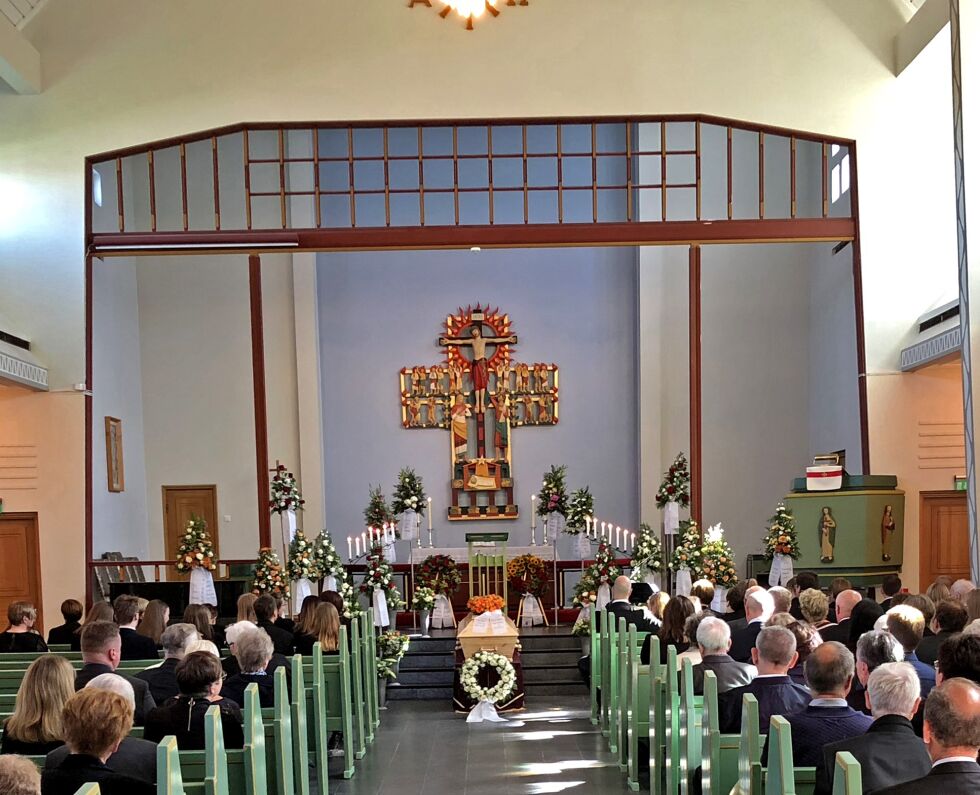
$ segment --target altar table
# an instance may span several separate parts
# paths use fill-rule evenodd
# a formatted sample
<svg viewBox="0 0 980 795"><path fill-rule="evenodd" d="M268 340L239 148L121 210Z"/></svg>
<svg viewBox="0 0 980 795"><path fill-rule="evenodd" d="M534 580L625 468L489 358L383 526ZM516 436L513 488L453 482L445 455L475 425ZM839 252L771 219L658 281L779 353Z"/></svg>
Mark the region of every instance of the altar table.
<svg viewBox="0 0 980 795"><path fill-rule="evenodd" d="M431 555L445 555L451 557L459 563L465 563L469 557L469 551L468 547L446 548L437 548L412 546L410 562L418 565ZM546 561L551 561L555 559L554 546L550 543L546 545L512 547L508 546L506 552L506 560L508 561L527 554L534 555ZM494 549L493 545L487 545L487 549Z"/></svg>

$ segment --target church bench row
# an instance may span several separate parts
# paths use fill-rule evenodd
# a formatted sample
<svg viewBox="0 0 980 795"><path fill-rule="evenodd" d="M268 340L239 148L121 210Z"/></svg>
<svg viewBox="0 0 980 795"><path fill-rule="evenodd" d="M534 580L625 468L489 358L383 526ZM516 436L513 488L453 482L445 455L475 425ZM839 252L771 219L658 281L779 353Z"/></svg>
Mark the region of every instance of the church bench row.
<svg viewBox="0 0 980 795"><path fill-rule="evenodd" d="M649 772L649 791L658 795L691 792L692 777L700 775L703 792L709 795L735 792L741 795L759 795L763 792L808 794L814 790L815 769L794 767L789 725L784 718L773 718L770 731L771 763L767 770L760 766L764 737L759 734L757 704L751 695L744 699L741 735L724 735L719 732L717 680L711 671L705 673L704 696L694 695L692 661L684 657L679 667L675 648L668 647L666 664L661 664L659 637L651 637L650 665L640 664L640 650L647 633L640 633L621 618L616 628L611 613L594 610L591 618L593 659L591 688L593 724L598 725L627 780L628 787L635 792L641 788L640 773L645 767ZM835 795L860 791L860 768L850 755L839 755L834 781Z"/></svg>

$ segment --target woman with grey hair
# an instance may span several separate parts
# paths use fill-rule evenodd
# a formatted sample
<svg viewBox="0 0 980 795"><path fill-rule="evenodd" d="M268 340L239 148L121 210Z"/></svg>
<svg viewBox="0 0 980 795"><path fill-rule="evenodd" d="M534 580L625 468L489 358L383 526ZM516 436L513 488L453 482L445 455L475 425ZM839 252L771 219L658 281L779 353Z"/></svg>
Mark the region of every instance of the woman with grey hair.
<svg viewBox="0 0 980 795"><path fill-rule="evenodd" d="M273 642L266 632L256 628L237 634L234 643L234 655L238 662L240 672L227 678L221 690L221 697L230 699L240 705L244 704L244 693L247 686L252 683L258 684L260 705L266 707L274 707L274 678L267 670L273 655Z"/></svg>

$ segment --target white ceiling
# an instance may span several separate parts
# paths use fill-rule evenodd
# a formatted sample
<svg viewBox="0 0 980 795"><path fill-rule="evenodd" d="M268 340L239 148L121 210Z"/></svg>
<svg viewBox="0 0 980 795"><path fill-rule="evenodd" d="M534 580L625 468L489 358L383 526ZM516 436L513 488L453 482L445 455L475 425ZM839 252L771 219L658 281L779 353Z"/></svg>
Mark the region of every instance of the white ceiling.
<svg viewBox="0 0 980 795"><path fill-rule="evenodd" d="M0 17L6 18L10 23L19 28L22 28L36 12L47 0L0 0Z"/></svg>

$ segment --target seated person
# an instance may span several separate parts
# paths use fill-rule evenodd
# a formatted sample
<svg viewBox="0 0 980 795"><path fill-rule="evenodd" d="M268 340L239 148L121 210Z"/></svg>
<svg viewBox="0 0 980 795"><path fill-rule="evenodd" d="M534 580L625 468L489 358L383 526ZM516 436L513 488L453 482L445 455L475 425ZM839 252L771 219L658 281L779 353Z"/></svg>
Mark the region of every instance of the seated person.
<svg viewBox="0 0 980 795"><path fill-rule="evenodd" d="M768 592L773 599L774 606L773 610L773 614L790 614L793 599L793 595L788 589L781 586L773 586L768 589Z"/></svg>
<svg viewBox="0 0 980 795"><path fill-rule="evenodd" d="M311 616L308 620L305 632L295 634L296 644L296 653L304 655L313 655L313 647L316 642L320 642L322 652L326 654L338 654L340 620L335 607L327 602L317 602Z"/></svg>
<svg viewBox="0 0 980 795"><path fill-rule="evenodd" d="M114 622L114 612L110 603L103 601L99 601L92 605L78 629L73 633L70 645L70 650L76 652L81 651L81 634L86 626L97 621Z"/></svg>
<svg viewBox="0 0 980 795"><path fill-rule="evenodd" d="M121 648L120 628L113 622L97 621L83 626L81 641L81 653L83 665L76 675L75 682L76 691L82 689L89 681L102 674L114 673L120 662ZM142 726L146 715L156 706L147 681L119 673L133 687L135 698L135 712L133 720L136 725Z"/></svg>
<svg viewBox="0 0 980 795"><path fill-rule="evenodd" d="M220 710L225 746L230 749L240 749L244 746L243 719L239 704L221 696L222 672L220 662L209 652L194 652L183 658L176 667L176 679L181 693L152 711L148 717L144 734L145 739L152 742L158 742L168 735L175 735L180 750L203 750L205 746L205 715L210 706L217 705Z"/></svg>
<svg viewBox="0 0 980 795"><path fill-rule="evenodd" d="M724 733L740 733L741 727L743 694L749 693L756 698L759 708L760 734L768 731L769 722L771 715L786 715L804 709L811 699L807 689L793 682L787 672L797 662L796 639L790 630L784 627L763 627L756 639L756 645L752 652L752 660L759 673L749 684L730 689L719 696L719 728Z"/></svg>
<svg viewBox="0 0 980 795"><path fill-rule="evenodd" d="M9 624L6 630L0 634L0 653L24 653L47 652L48 648L42 637L33 629L37 616L35 607L30 603L23 600L9 603L7 610Z"/></svg>
<svg viewBox="0 0 980 795"><path fill-rule="evenodd" d="M926 664L919 660L915 652L922 640L925 627L925 619L923 613L918 609L904 603L890 609L886 615L886 628L902 646L905 654L904 660L912 665L919 676L921 687L921 696L924 700L936 683L934 666Z"/></svg>
<svg viewBox="0 0 980 795"><path fill-rule="evenodd" d="M41 790L40 773L32 761L22 756L10 754L0 757L0 791L6 795L40 795Z"/></svg>
<svg viewBox="0 0 980 795"><path fill-rule="evenodd" d="M140 779L151 784L156 783L156 744L128 735L123 739L118 748L109 758L106 763L114 772ZM132 712L135 708L135 698L133 689L130 683L117 674L101 674L87 683L85 688L110 692L122 696L129 706ZM45 760L45 769L56 769L70 753L67 746L63 745L48 754Z"/></svg>
<svg viewBox="0 0 980 795"><path fill-rule="evenodd" d="M668 602L664 609L662 621L658 634L660 641L660 664L666 664L668 654L668 646L674 646L679 654L687 650L690 646L690 640L685 631L686 620L695 613L693 604L688 598L681 596L674 596ZM652 632L644 640L641 650L641 664L650 665Z"/></svg>
<svg viewBox="0 0 980 795"><path fill-rule="evenodd" d="M980 684L980 636L964 633L955 637L948 639L941 645L936 665L936 681L938 685L946 679L959 677L969 679Z"/></svg>
<svg viewBox="0 0 980 795"><path fill-rule="evenodd" d="M871 673L883 664L903 661L904 653L900 644L885 630L873 630L863 634L858 640L855 658L855 680L852 684L852 689L848 696L848 704L856 710L871 714L870 708L867 704L866 689Z"/></svg>
<svg viewBox="0 0 980 795"><path fill-rule="evenodd" d="M0 741L0 754L19 754L29 756L44 755L62 745L64 741L61 717L63 706L74 692L75 671L67 659L54 655L44 655L34 660L28 668L18 690L13 713L3 724L3 735Z"/></svg>
<svg viewBox="0 0 980 795"><path fill-rule="evenodd" d="M83 784L93 782L99 784L101 795L156 795L156 785L116 772L105 764L129 733L133 724L133 707L120 695L87 687L71 696L65 704L62 719L69 754L55 767L45 769L42 774L42 795L74 795Z"/></svg>
<svg viewBox="0 0 980 795"><path fill-rule="evenodd" d="M893 604L893 597L902 590L902 579L896 574L887 574L883 579L881 589L886 598L881 603L882 611L887 611Z"/></svg>
<svg viewBox="0 0 980 795"><path fill-rule="evenodd" d="M916 650L916 655L920 661L928 665L934 665L938 657L939 648L945 640L963 631L969 619L967 608L958 601L941 601L937 604L931 627L934 634L929 637L924 637Z"/></svg>
<svg viewBox="0 0 980 795"><path fill-rule="evenodd" d="M275 652L288 657L294 653L292 632L287 631L276 625L275 622L278 616L278 610L275 596L264 594L254 602L254 609L257 620L257 625L269 635L273 642Z"/></svg>
<svg viewBox="0 0 980 795"><path fill-rule="evenodd" d="M288 613L289 607L288 602L281 594L277 594L275 598L276 599L277 617L273 624L291 634L294 634L296 626L294 621L289 617Z"/></svg>
<svg viewBox="0 0 980 795"><path fill-rule="evenodd" d="M701 656L701 662L693 667L693 675L694 691L696 695L703 695L704 671L712 671L717 679L717 688L719 694L751 682L758 672L754 665L748 665L734 661L728 653L731 643L731 631L728 623L711 615L707 615L697 624L696 639Z"/></svg>
<svg viewBox="0 0 980 795"><path fill-rule="evenodd" d="M811 625L805 621L796 621L785 626L796 637L797 663L789 669L788 674L794 683L806 687L804 668L806 660L809 656L823 641L819 632Z"/></svg>
<svg viewBox="0 0 980 795"><path fill-rule="evenodd" d="M188 646L200 638L194 626L184 623L177 623L166 628L161 637L165 658L163 662L138 673L137 677L147 682L155 702L160 705L179 694L176 672L177 666L187 653Z"/></svg>
<svg viewBox="0 0 980 795"><path fill-rule="evenodd" d="M809 623L817 630L833 625L828 619L829 609L829 599L821 590L810 588L799 594L799 606L803 619Z"/></svg>
<svg viewBox="0 0 980 795"><path fill-rule="evenodd" d="M881 790L875 795L954 795L980 792L980 766L976 761L980 746L980 685L961 677L944 680L933 689L926 701L924 713L924 739L932 764L930 772L923 777Z"/></svg>
<svg viewBox="0 0 980 795"><path fill-rule="evenodd" d="M702 607L701 612L713 615L711 609L711 605L715 595L715 588L712 582L706 579L698 579L692 585L691 592L691 596L698 599Z"/></svg>
<svg viewBox="0 0 980 795"><path fill-rule="evenodd" d="M748 580L741 580L735 586L730 589L726 595L726 612L721 615L722 619L731 624L732 633L747 626L745 614L744 599L746 592L749 586Z"/></svg>
<svg viewBox="0 0 980 795"><path fill-rule="evenodd" d="M48 645L71 645L74 634L80 627L80 623L83 613L83 605L76 599L66 599L62 604L60 609L64 619L64 624L53 628L49 631L47 641Z"/></svg>
<svg viewBox="0 0 980 795"><path fill-rule="evenodd" d="M627 576L618 576L614 582L611 591L612 599L604 609L611 613L610 619L614 622L612 626L618 630L618 618L625 618L627 626L633 625L641 632L650 632L652 628L649 621L645 618L642 609L635 609L629 598L633 584Z"/></svg>
<svg viewBox="0 0 980 795"><path fill-rule="evenodd" d="M810 589L820 590L818 575L814 572L810 571L803 571L798 573L787 583L787 587L793 595L790 612L797 620L804 620L804 616L801 609L800 598L803 592Z"/></svg>
<svg viewBox="0 0 980 795"><path fill-rule="evenodd" d="M221 690L221 696L230 699L240 706L244 703L244 693L247 686L253 682L258 685L260 705L264 708L274 706L274 677L267 672L273 653L273 643L268 634L260 630L253 630L240 633L235 644L235 654L241 672L227 678Z"/></svg>
<svg viewBox="0 0 980 795"><path fill-rule="evenodd" d="M925 776L931 768L931 761L924 745L914 732L911 720L917 711L920 702L918 677L912 667L903 662L888 662L877 666L868 678L865 694L868 708L874 720L867 733L823 746L824 774L816 783L815 795L830 795L837 752L850 752L861 765L862 787L866 793Z"/></svg>
<svg viewBox="0 0 980 795"><path fill-rule="evenodd" d="M737 630L733 628L730 656L738 662L747 663L751 662L752 653L757 635L774 612L774 602L770 593L758 585L747 589L745 593L744 604L746 623L745 627Z"/></svg>
<svg viewBox="0 0 980 795"><path fill-rule="evenodd" d="M231 654L220 661L226 676L232 676L241 672L236 654L237 641L245 632L254 631L257 627L253 622L241 621L226 627L225 635ZM270 677L274 674L275 670L281 667L285 667L287 672L287 680L291 682L291 667L288 659L282 655L273 653L267 671Z"/></svg>
<svg viewBox="0 0 980 795"><path fill-rule="evenodd" d="M139 601L137 597L128 594L124 594L117 597L113 603L114 617L115 622L119 627L121 642L121 660L154 660L158 658L158 651L155 642L150 638L136 633L140 618Z"/></svg>
<svg viewBox="0 0 980 795"><path fill-rule="evenodd" d="M136 631L138 635L148 638L153 641L158 652L162 645L161 640L163 633L170 621L170 607L160 599L154 599L149 601L146 607L143 611Z"/></svg>

